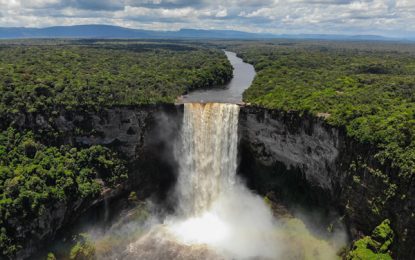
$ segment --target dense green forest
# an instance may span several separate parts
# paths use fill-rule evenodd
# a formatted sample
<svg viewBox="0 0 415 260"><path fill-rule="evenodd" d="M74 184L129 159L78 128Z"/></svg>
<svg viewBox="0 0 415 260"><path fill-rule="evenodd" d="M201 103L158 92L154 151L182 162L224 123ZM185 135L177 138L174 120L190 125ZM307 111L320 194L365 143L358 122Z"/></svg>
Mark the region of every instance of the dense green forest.
<svg viewBox="0 0 415 260"><path fill-rule="evenodd" d="M223 84L232 77L232 67L224 54L220 50L181 43L121 41L116 42L85 40L74 41L68 40L25 40L0 42L0 126L4 129L0 129L0 258L6 257L13 259L18 251L26 247L28 241L35 241L45 232L54 230L60 223L48 223L52 214L64 214L68 217L99 198L104 188L112 188L128 179L127 163L117 154L109 149L101 146L75 147L69 145L53 146L42 143L47 137L56 134L53 129L41 133L14 129L8 124L21 114L42 114L48 116L56 115L60 110L94 110L115 105L129 105L163 103L173 103L177 97L195 88L210 87Z"/></svg>
<svg viewBox="0 0 415 260"><path fill-rule="evenodd" d="M344 127L349 136L363 143L369 143L380 147L376 158L383 162L388 161L398 168L405 182L413 177L415 169L415 49L414 45L292 41L198 42L141 41L75 40L23 40L19 41L0 41L0 140L0 258L5 257L13 258L28 240L55 223L44 223L49 213L64 207L72 212L81 203L97 199L105 186L110 188L128 180L128 166L120 155L103 146L77 147L68 145L52 146L40 141L56 133L42 133L42 139L36 131L18 130L8 124L16 117L23 114L37 114L57 115L61 110L98 109L104 107L164 103L173 103L177 97L193 89L225 84L232 76L232 67L223 52L211 46L230 49L255 67L257 74L252 86L244 92L244 101L253 105L287 111L296 110L322 117L331 125ZM366 253L374 239L367 237L354 245L354 254ZM391 184L392 194L397 188Z"/></svg>
<svg viewBox="0 0 415 260"><path fill-rule="evenodd" d="M52 112L52 107L61 106L71 109L77 106L98 107L117 105L127 105L157 103L173 103L178 96L192 89L217 85L221 85L232 78L232 68L224 53L217 49L197 47L193 45L183 44L147 42L100 42L88 41L50 42L34 41L31 45L24 41L0 43L0 117L25 112Z"/></svg>
<svg viewBox="0 0 415 260"><path fill-rule="evenodd" d="M70 146L52 147L47 147L36 141L31 132L20 133L12 128L0 133L0 227L0 248L3 255L12 256L23 246L28 237L32 236L34 230L43 229L53 223L38 223L47 220L49 214L54 211L72 207L81 201L97 198L100 194L103 187L113 187L127 178L127 171L124 162L108 149L101 146L94 146L83 149L78 149Z"/></svg>
<svg viewBox="0 0 415 260"><path fill-rule="evenodd" d="M402 174L408 177L414 173L415 169L415 46L406 44L335 42L275 41L263 43L249 43L231 44L231 49L235 51L246 61L254 65L257 75L252 85L244 94L244 101L253 105L284 110L308 111L324 118L331 124L337 126L345 126L348 135L364 143L376 144L381 150L378 154L378 160L391 160L393 164L401 169Z"/></svg>

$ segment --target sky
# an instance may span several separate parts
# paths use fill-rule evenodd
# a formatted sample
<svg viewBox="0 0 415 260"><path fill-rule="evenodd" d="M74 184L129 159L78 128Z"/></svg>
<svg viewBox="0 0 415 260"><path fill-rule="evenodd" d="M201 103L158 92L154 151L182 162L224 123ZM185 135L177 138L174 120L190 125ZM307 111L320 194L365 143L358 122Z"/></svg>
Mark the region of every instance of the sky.
<svg viewBox="0 0 415 260"><path fill-rule="evenodd" d="M212 29L228 29L252 32L262 32L280 34L299 34L303 33L314 34L365 34L415 38L415 0L221 0L84 0L0 0L0 27L44 27L60 25L97 24L107 24L140 29L167 30L177 30L183 28Z"/></svg>

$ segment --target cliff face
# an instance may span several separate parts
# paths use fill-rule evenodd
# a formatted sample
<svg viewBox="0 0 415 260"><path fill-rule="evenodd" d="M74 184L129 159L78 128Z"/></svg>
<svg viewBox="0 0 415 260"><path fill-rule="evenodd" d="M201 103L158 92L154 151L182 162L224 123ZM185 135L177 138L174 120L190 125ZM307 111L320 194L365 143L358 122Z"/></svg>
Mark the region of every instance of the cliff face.
<svg viewBox="0 0 415 260"><path fill-rule="evenodd" d="M344 217L351 236L354 240L363 234L370 234L371 230L387 218L391 220L395 235L395 241L392 249L394 257L398 259L409 259L415 252L413 247L415 243L414 198L414 189L410 181L404 183L399 176L399 170L391 167L389 162L380 163L375 157L377 150L371 145L359 143L346 136L345 131L326 124L322 118L318 118L311 115L294 112L285 112L247 106L241 109L239 130L241 141L241 158L240 173L246 177L249 185L253 188L264 194L272 191L282 199L301 204L306 207L323 207L329 211L334 209Z"/></svg>
<svg viewBox="0 0 415 260"><path fill-rule="evenodd" d="M280 114L276 111L269 111L262 109L258 109L246 107L242 109L241 116L240 127L242 142L248 144L255 154L255 159L262 162L265 166L270 166L276 161L283 163L288 169L293 168L299 168L304 175L305 181L312 185L323 189L332 192L334 183L332 174L337 172L335 162L339 154L339 131L334 128L327 127L322 120L317 120L307 117L299 117L294 113L282 113Z"/></svg>
<svg viewBox="0 0 415 260"><path fill-rule="evenodd" d="M178 129L181 122L181 108L173 105L159 105L157 106L123 107L107 108L96 111L67 111L62 109L58 113L48 117L43 114L20 114L18 118L14 119L11 125L20 129L29 129L42 136L42 133L55 133L55 136L46 136L43 142L56 145L69 144L75 147L82 147L94 145L101 145L109 147L120 154L128 162L129 174L128 182L120 183L116 189L104 188L100 197L92 199L81 199L69 202L65 205L56 205L54 212L47 212L40 218L33 221L33 225L24 227L17 227L17 231L34 231L33 235L28 240L25 248L18 253L18 259L30 256L40 245L39 241L45 241L54 237L57 231L75 219L88 209L106 199L111 199L134 190L142 199L151 195L163 200L169 188L175 180L175 163L172 156Z"/></svg>
<svg viewBox="0 0 415 260"><path fill-rule="evenodd" d="M144 198L154 191L156 187L146 188L153 184L157 185L165 181L167 185L174 178L173 167L175 163L172 157L175 142L181 122L183 107L172 105L144 105L142 106L132 106L108 108L104 108L97 111L79 110L68 111L63 109L56 114L48 117L41 113L23 114L13 120L10 124L18 129L30 129L45 139L42 142L57 145L68 144L75 147L87 147L93 145L101 145L109 147L120 154L129 164L130 175L128 183L124 184L127 188L136 187L144 188L141 192ZM46 136L42 133L58 133L53 136ZM141 185L144 181L146 185Z"/></svg>
<svg viewBox="0 0 415 260"><path fill-rule="evenodd" d="M240 153L239 173L245 176L250 187L263 194L274 192L278 198L303 205L310 208L321 207L331 211L336 210L343 218L353 239L365 234L370 234L373 228L388 218L395 233L395 238L392 250L394 259L408 259L415 254L415 199L415 185L399 177L399 170L391 167L389 162L380 163L375 157L377 150L373 146L359 143L348 137L343 130L327 125L322 118L295 112L286 112L246 106L241 108L239 121ZM37 133L57 131L58 135L43 140L53 144L69 144L80 147L98 144L110 147L121 154L129 163L129 179L127 183L120 184L118 189L105 191L100 198L93 201L78 200L68 205L56 205L56 211L49 213L29 227L20 227L37 231L33 239L28 242L28 247L20 253L20 257L28 256L38 245L38 241L53 237L57 230L71 222L77 216L100 201L134 190L143 198L155 194L163 201L166 197L167 192L175 180L177 166L174 157L175 141L179 133L183 110L182 106L166 105L156 106L124 107L107 108L96 111L68 111L62 110L53 116L47 117L41 114L23 114L14 119L13 126L23 129L31 129Z"/></svg>
<svg viewBox="0 0 415 260"><path fill-rule="evenodd" d="M57 114L46 116L42 113L23 113L8 124L20 129L29 129L37 133L58 132L58 136L53 139L49 139L43 140L47 143L66 144L77 146L104 145L112 147L123 154L127 159L132 160L138 159L141 151L138 151L156 138L162 139L177 129L179 120L175 120L179 113L180 109L173 105L144 105L142 106L131 106L108 108L104 108L97 111L90 111L81 109L68 111L64 109L60 109ZM158 128L163 128L168 131L160 132ZM162 134L157 137L156 134Z"/></svg>

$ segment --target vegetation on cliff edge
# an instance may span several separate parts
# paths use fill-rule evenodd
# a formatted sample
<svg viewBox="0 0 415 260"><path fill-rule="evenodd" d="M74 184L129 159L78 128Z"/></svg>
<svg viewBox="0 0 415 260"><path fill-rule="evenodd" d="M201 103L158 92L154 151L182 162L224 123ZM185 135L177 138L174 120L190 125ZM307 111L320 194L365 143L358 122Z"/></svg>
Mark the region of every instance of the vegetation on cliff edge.
<svg viewBox="0 0 415 260"><path fill-rule="evenodd" d="M336 126L345 126L348 135L364 143L371 143L377 145L381 150L377 156L380 161L391 160L393 165L399 167L404 175L412 175L415 171L415 46L409 45L346 43L332 43L274 42L272 43L246 43L231 47L245 60L254 65L257 75L252 85L244 94L244 101L252 104L270 108L286 110L308 111L322 117L326 118L327 122Z"/></svg>
<svg viewBox="0 0 415 260"><path fill-rule="evenodd" d="M222 51L215 49L182 43L142 41L72 40L25 40L21 41L0 41L0 131L0 258L5 257L12 258L31 241L35 243L60 227L64 216L66 221L74 212L79 212L80 204L87 208L101 193L104 187L113 187L127 179L126 164L117 155L107 148L96 146L81 149L65 145L58 147L47 146L39 141L58 134L56 129L43 130L35 134L10 128L10 123L27 113L38 114L48 117L55 116L63 109L70 110L80 109L91 110L118 105L133 105L163 103L173 103L177 97L192 89L225 84L232 76L232 67ZM75 250L73 254L75 258L85 253L81 250ZM63 215L58 221L53 215Z"/></svg>
<svg viewBox="0 0 415 260"><path fill-rule="evenodd" d="M91 42L85 43L73 41L65 44L47 45L0 44L0 117L17 115L23 111L32 112L53 112L54 106L62 106L68 109L78 106L95 108L116 105L128 105L162 103L173 103L177 97L192 89L222 85L232 77L232 67L223 52L216 49L199 47L192 45L167 43Z"/></svg>
<svg viewBox="0 0 415 260"><path fill-rule="evenodd" d="M35 239L42 234L50 232L53 225L59 225L54 215L71 215L73 210L84 201L93 199L99 196L103 187L113 187L127 178L127 172L123 162L112 152L108 149L100 146L94 146L83 149L72 148L68 146L54 147L47 147L36 141L30 132L20 133L10 127L7 131L0 133L0 255L11 257L18 251L23 248L29 239Z"/></svg>
<svg viewBox="0 0 415 260"><path fill-rule="evenodd" d="M394 233L390 226L390 221L386 218L380 225L375 228L370 236L366 236L354 242L352 250L348 254L346 258L348 260L391 260L389 248L393 241Z"/></svg>

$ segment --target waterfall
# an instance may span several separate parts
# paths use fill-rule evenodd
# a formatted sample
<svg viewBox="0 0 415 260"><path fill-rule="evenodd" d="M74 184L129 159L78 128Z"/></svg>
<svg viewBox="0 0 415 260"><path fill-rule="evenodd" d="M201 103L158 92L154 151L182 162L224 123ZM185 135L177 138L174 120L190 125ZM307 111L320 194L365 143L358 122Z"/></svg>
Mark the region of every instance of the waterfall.
<svg viewBox="0 0 415 260"><path fill-rule="evenodd" d="M163 219L159 225L152 226L147 233L127 247L125 259L226 259L302 259L303 254L302 250L314 241L306 231L297 235L298 230L304 230L290 224L284 227L275 220L269 206L265 203L263 198L251 192L236 175L237 165L238 126L239 106L232 104L210 103L205 104L197 103L185 103L180 140L178 142L175 156L179 165L179 174L174 193L177 200L177 211ZM317 259L337 259L336 254L329 246L317 240L319 247L310 247L310 258Z"/></svg>
<svg viewBox="0 0 415 260"><path fill-rule="evenodd" d="M261 256L272 258L277 254L274 237L274 224L272 214L261 198L251 193L237 178L238 126L239 106L234 104L214 103L185 103L180 142L176 157L179 163L179 175L176 187L176 195L178 203L178 215L165 222L178 241L186 245L206 245L227 256L226 259L236 258L240 259Z"/></svg>
<svg viewBox="0 0 415 260"><path fill-rule="evenodd" d="M176 189L176 193L178 197L180 214L181 213L187 216L198 215L206 211L218 197L222 191L231 189L236 180L237 156L237 130L238 124L239 106L234 104L210 103L205 104L201 103L186 103L184 106L184 113L180 147L176 156L179 162L180 172Z"/></svg>

